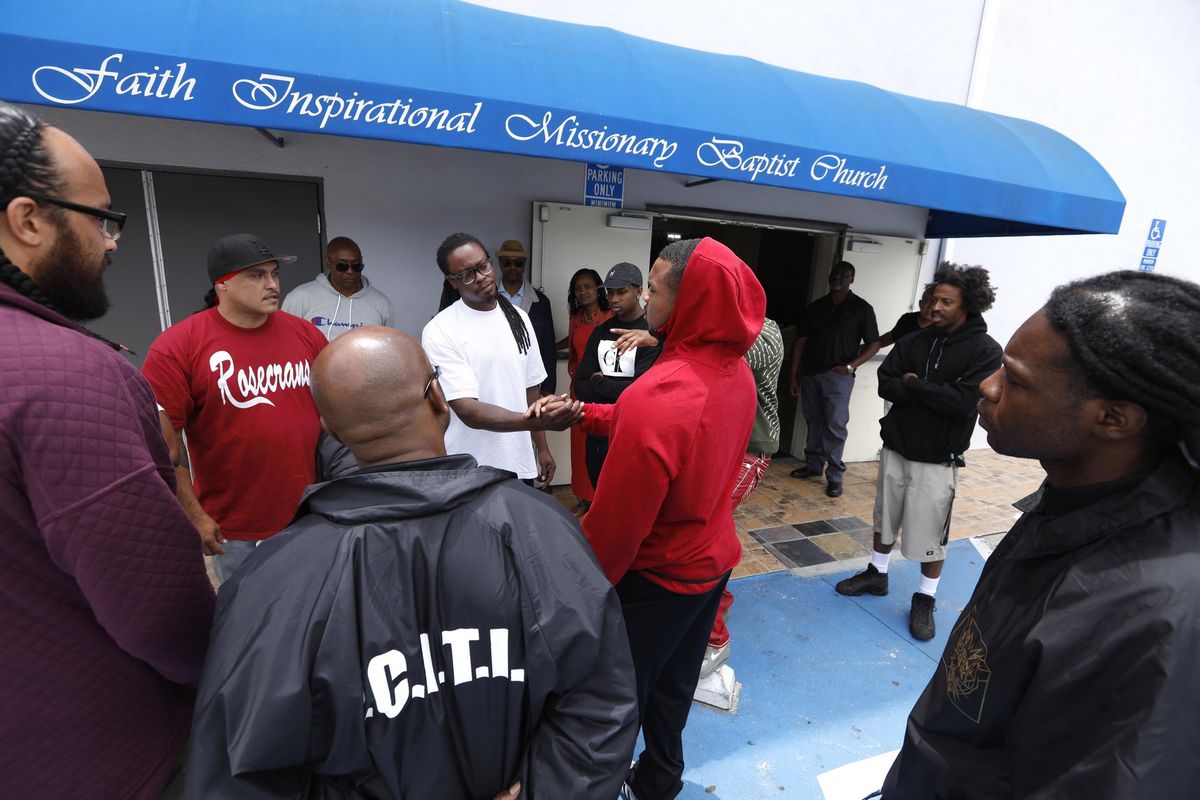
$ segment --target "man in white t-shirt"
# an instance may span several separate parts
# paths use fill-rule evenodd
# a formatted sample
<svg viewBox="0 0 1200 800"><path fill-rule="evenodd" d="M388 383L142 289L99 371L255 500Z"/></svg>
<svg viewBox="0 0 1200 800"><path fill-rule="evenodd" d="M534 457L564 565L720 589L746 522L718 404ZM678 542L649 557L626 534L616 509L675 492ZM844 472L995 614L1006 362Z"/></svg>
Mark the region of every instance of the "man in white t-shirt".
<svg viewBox="0 0 1200 800"><path fill-rule="evenodd" d="M446 435L446 452L471 454L478 463L514 472L518 478L549 484L556 468L546 442L544 430L564 430L580 418L582 403L572 401L548 413L526 415L526 410L539 398L539 388L546 376L528 316L497 291L495 263L478 238L462 232L449 236L437 250L437 263L445 277L440 313L423 328L422 344L439 375L439 381L453 413Z"/></svg>

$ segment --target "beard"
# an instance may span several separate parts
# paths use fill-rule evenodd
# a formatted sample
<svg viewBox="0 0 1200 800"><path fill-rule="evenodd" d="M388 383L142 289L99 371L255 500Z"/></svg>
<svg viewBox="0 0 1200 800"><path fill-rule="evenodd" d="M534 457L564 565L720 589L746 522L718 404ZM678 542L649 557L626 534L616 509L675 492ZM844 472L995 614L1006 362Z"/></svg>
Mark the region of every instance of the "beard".
<svg viewBox="0 0 1200 800"><path fill-rule="evenodd" d="M88 264L88 257L78 237L68 225L60 224L57 240L37 270L37 286L60 313L67 318L77 322L88 322L104 316L110 308L110 302L104 285L103 272L111 264L111 257L105 252L98 263Z"/></svg>

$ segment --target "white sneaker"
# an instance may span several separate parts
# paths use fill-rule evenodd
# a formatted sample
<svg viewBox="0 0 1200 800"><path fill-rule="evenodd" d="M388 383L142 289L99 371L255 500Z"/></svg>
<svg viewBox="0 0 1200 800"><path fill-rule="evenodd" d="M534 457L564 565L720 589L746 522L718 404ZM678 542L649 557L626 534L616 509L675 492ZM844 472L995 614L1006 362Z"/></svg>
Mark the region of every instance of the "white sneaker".
<svg viewBox="0 0 1200 800"><path fill-rule="evenodd" d="M728 661L730 650L730 642L728 642L720 648L707 647L699 676L701 680L707 677L713 673Z"/></svg>
<svg viewBox="0 0 1200 800"><path fill-rule="evenodd" d="M628 783L623 782L622 787L617 800L638 800Z"/></svg>

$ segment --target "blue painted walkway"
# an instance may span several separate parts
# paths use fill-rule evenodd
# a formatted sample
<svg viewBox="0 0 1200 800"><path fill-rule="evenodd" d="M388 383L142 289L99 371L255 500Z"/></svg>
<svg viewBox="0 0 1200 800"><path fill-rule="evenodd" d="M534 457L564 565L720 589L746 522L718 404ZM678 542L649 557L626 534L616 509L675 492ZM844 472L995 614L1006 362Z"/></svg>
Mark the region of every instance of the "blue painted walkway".
<svg viewBox="0 0 1200 800"><path fill-rule="evenodd" d="M837 595L832 586L852 571L804 579L782 572L741 579L729 584L736 598L729 620L733 641L730 663L743 686L737 711L729 714L694 704L685 734L686 773L681 800L756 800L768 798L823 800L816 776L837 767L900 747L906 718L940 658L948 634L978 580L984 560L968 540L952 542L938 593L937 638L922 644L908 634L908 611L919 580L918 565L893 556L889 596L849 598Z"/></svg>

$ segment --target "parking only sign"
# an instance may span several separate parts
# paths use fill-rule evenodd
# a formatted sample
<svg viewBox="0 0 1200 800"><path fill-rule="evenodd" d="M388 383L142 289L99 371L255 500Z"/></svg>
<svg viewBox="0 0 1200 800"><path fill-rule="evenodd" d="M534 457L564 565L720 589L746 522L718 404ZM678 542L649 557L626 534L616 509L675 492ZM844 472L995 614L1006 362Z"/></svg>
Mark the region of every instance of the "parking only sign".
<svg viewBox="0 0 1200 800"><path fill-rule="evenodd" d="M1140 271L1150 272L1154 270L1161 246L1166 225L1166 221L1162 219L1153 219L1145 242L1139 267Z"/></svg>
<svg viewBox="0 0 1200 800"><path fill-rule="evenodd" d="M623 190L624 168L594 163L586 163L585 192L585 205L607 207L621 209L623 202Z"/></svg>

